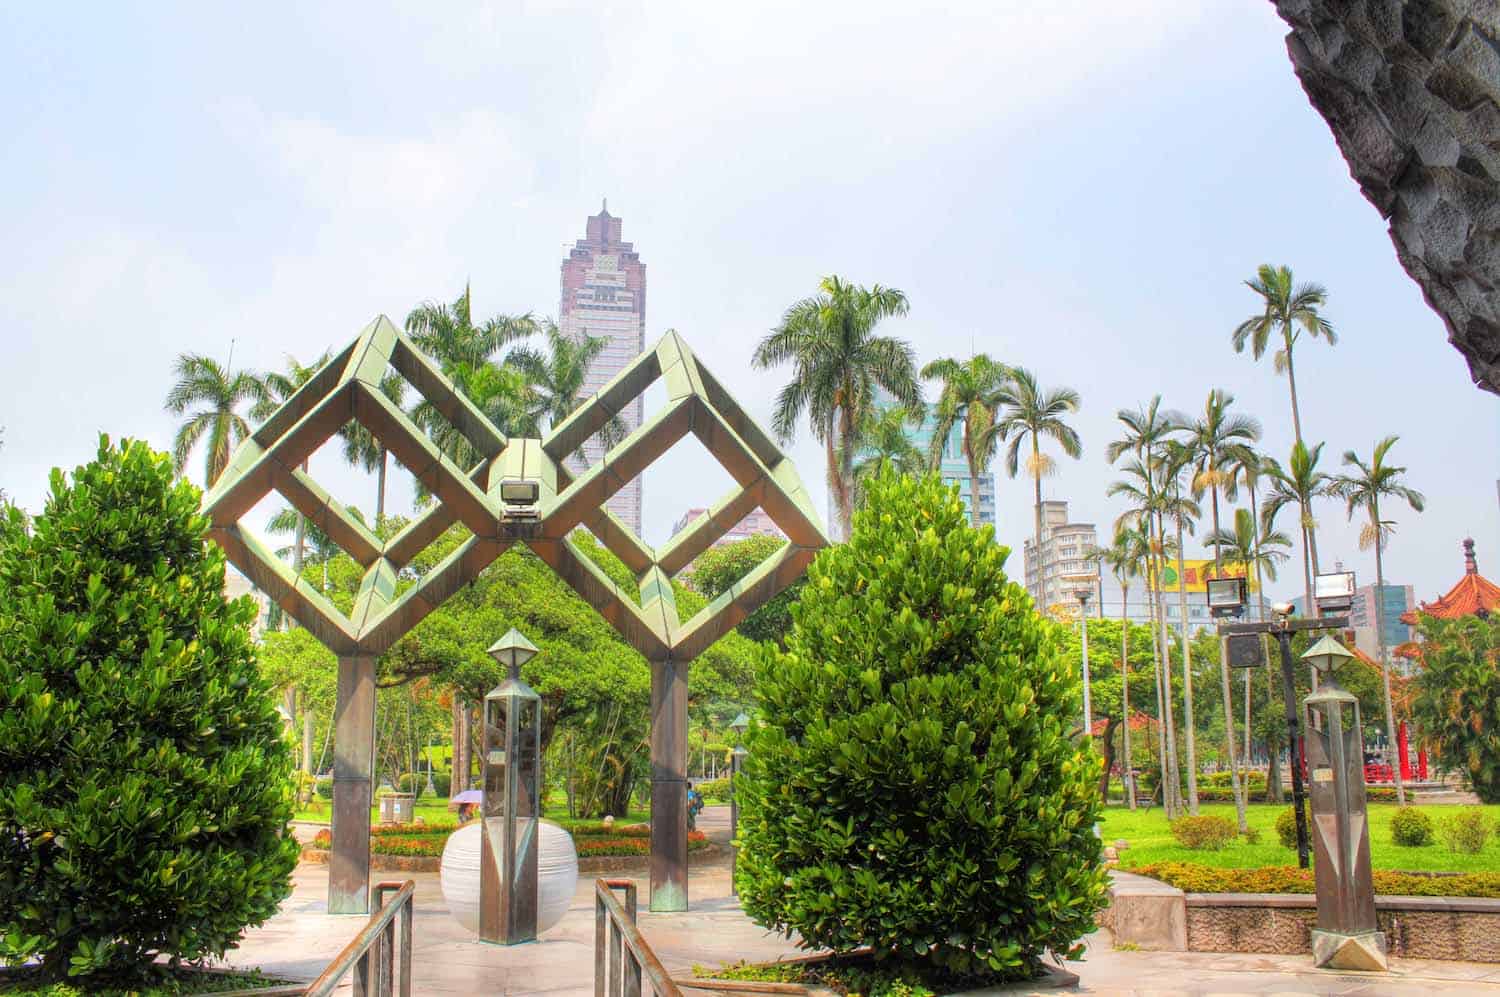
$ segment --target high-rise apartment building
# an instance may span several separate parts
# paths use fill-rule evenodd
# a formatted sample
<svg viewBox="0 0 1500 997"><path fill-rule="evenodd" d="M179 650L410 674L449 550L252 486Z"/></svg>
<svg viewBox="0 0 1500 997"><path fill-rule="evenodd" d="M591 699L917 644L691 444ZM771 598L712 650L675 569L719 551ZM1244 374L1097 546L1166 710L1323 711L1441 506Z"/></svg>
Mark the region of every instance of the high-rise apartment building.
<svg viewBox="0 0 1500 997"><path fill-rule="evenodd" d="M1376 610L1377 591L1381 602L1381 617L1384 627L1386 654L1390 656L1396 647L1415 638L1412 628L1401 620L1401 616L1416 607L1413 586L1386 583L1382 589L1373 584L1357 587L1349 612L1349 622L1358 649L1373 659L1378 659L1379 647ZM1305 615L1305 595L1292 600L1295 614ZM1336 569L1343 570L1340 563Z"/></svg>
<svg viewBox="0 0 1500 997"><path fill-rule="evenodd" d="M1023 546L1026 586L1039 610L1046 611L1056 606L1076 605L1076 591L1081 588L1091 589L1090 616L1098 613L1098 568L1089 555L1097 545L1097 533L1093 523L1070 523L1067 501L1043 501L1041 505L1042 524L1040 557L1033 532L1029 530Z"/></svg>
<svg viewBox="0 0 1500 997"><path fill-rule="evenodd" d="M953 426L945 439L940 457L939 472L945 485L957 485L966 509L972 509L972 484L967 463L962 447L964 429L961 422ZM927 403L921 425L908 425L906 436L924 456L928 454L936 427L934 405ZM995 477L993 471L985 471L979 475L979 513L981 522L992 525L996 524ZM828 498L828 522L831 529L837 529L838 515L831 489ZM897 404L890 395L877 386L875 398L876 405L883 408Z"/></svg>
<svg viewBox="0 0 1500 997"><path fill-rule="evenodd" d="M712 545L719 546L750 538L754 536L769 536L785 540L785 534L763 510L757 508L748 514ZM672 527L672 535L676 535L699 516L707 512L706 508L698 507L687 510Z"/></svg>
<svg viewBox="0 0 1500 997"><path fill-rule="evenodd" d="M632 244L622 241L622 219L609 214L606 201L599 214L587 218L585 238L577 240L561 266L560 332L576 341L588 336L604 339L605 347L588 369L583 390L592 395L638 356L645 349L646 268ZM642 483L639 477L628 483L608 501L608 508L639 536L642 530ZM620 414L626 433L640 427L644 416L644 400L636 399ZM604 447L596 437L582 448L590 465L603 457Z"/></svg>

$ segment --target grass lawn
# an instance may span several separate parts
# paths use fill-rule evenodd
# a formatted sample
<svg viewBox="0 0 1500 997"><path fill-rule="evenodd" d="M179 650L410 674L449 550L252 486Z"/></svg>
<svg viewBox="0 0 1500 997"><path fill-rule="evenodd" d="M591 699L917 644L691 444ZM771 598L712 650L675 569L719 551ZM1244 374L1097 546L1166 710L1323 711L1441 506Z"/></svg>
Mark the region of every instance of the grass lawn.
<svg viewBox="0 0 1500 997"><path fill-rule="evenodd" d="M1275 819L1285 806L1262 804L1248 807L1249 826L1260 831L1260 840L1253 845L1240 838L1219 851L1187 849L1176 842L1160 807L1132 812L1122 806L1110 805L1103 813L1100 831L1106 845L1124 837L1130 847L1120 854L1120 867L1127 869L1158 862L1181 861L1221 867L1252 868L1267 866L1296 866L1296 848L1282 848L1276 835ZM1465 872L1500 871L1500 835L1493 836L1479 854L1452 853L1442 841L1441 826L1444 817L1460 809L1456 806L1434 805L1420 807L1434 820L1434 844L1420 847L1398 847L1391 842L1390 821L1397 808L1394 804L1369 803L1372 868L1395 870ZM1233 822L1236 816L1233 804L1203 804L1199 813L1224 817ZM1500 821L1500 805L1482 807L1491 821Z"/></svg>

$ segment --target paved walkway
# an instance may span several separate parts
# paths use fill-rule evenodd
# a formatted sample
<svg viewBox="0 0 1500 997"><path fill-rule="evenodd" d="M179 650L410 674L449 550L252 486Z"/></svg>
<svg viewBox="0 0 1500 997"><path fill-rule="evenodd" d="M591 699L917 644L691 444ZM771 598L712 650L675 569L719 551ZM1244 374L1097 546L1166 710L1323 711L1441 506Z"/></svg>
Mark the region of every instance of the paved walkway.
<svg viewBox="0 0 1500 997"><path fill-rule="evenodd" d="M1313 970L1307 957L1235 954L1114 952L1107 932L1090 935L1086 960L1067 966L1081 977L1076 993L1113 997L1172 997L1176 995L1287 994L1374 995L1494 994L1500 997L1500 965L1396 959L1393 974L1338 974ZM505 948L477 943L447 913L436 873L390 874L390 878L412 878L417 882L414 930L414 989L417 994L491 994L584 997L592 994L593 879L582 880L565 920L534 944ZM693 910L680 914L640 913L641 929L670 973L684 976L696 964L711 966L738 960L767 961L798 954L794 946L749 922L729 893L728 864L723 862L694 870L689 880ZM305 980L314 979L363 924L358 917L326 916L327 867L304 864L295 871L294 892L271 922L251 932L229 961L238 966L261 966L267 973ZM644 909L647 883L637 880Z"/></svg>

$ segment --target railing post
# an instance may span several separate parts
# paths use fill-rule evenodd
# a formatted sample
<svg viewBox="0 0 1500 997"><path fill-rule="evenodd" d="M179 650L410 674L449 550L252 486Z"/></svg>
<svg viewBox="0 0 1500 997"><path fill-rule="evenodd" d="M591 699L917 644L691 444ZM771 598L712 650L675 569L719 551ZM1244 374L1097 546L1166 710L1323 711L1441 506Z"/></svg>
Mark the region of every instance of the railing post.
<svg viewBox="0 0 1500 997"><path fill-rule="evenodd" d="M622 975L622 958L623 938L619 925L611 925L609 944L609 952L608 983L610 997L621 993Z"/></svg>
<svg viewBox="0 0 1500 997"><path fill-rule="evenodd" d="M400 997L410 997L412 990L412 959L414 896L408 896L402 906L400 940Z"/></svg>
<svg viewBox="0 0 1500 997"><path fill-rule="evenodd" d="M622 997L641 997L641 982L642 974L640 961L632 951L626 960L625 973L622 988Z"/></svg>
<svg viewBox="0 0 1500 997"><path fill-rule="evenodd" d="M603 899L596 882L595 896L594 974L594 997L606 997L606 980L605 976L606 962L606 939L608 928L608 918Z"/></svg>

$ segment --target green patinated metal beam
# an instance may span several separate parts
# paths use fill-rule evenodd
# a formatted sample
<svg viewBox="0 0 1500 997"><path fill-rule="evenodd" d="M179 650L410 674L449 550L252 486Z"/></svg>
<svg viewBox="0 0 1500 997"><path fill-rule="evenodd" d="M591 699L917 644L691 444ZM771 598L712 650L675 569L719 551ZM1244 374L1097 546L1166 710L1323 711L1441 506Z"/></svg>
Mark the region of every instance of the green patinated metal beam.
<svg viewBox="0 0 1500 997"><path fill-rule="evenodd" d="M335 782L335 808L352 815L369 806L369 777L351 771L368 760L364 744L373 734L373 685L364 674L371 662L511 546L526 544L652 664L653 910L686 908L686 673L690 660L797 578L827 541L809 495L790 460L701 364L679 335L670 331L542 439L507 439L394 324L381 315L238 447L225 473L203 502L213 537L256 585L340 657L341 671L358 666L361 677L341 681L338 714L359 729L339 732L348 749L345 778ZM301 469L308 457L353 419L365 428L433 493L435 503L397 535L383 542ZM610 497L690 434L734 479L734 488L657 551L603 507ZM239 518L275 490L366 569L352 613L347 617L239 524ZM758 505L786 534L789 541L737 585L688 620L681 620L669 580ZM482 458L466 472L452 463L379 387L392 367L445 417ZM667 405L590 467L574 472L563 463L659 379L667 387ZM367 842L335 833L329 911L362 912L368 904ZM473 535L416 584L397 592L397 576L413 557L456 522ZM568 535L582 525L633 571L639 597L624 592L572 543ZM498 485L507 478L535 481L540 491L536 518L508 516Z"/></svg>

